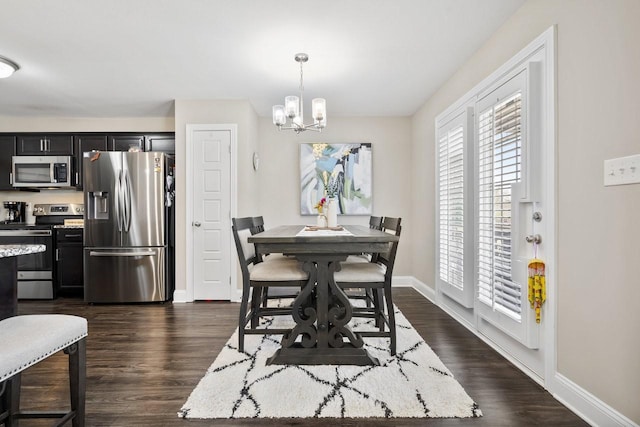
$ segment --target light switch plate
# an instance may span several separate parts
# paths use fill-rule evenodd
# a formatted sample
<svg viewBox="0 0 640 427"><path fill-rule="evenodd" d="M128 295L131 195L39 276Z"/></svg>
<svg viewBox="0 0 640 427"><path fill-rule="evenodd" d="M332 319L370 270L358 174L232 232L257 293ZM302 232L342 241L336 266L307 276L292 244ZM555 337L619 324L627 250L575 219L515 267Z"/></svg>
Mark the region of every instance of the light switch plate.
<svg viewBox="0 0 640 427"><path fill-rule="evenodd" d="M636 155L605 160L604 163L604 185L607 186L623 185L628 184L640 183L640 154Z"/></svg>

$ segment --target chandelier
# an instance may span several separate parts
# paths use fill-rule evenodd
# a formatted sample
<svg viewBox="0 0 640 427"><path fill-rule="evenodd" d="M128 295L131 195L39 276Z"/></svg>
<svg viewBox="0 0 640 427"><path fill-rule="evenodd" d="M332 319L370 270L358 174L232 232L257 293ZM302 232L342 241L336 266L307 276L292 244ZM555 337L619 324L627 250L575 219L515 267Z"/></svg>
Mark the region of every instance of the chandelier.
<svg viewBox="0 0 640 427"><path fill-rule="evenodd" d="M303 131L310 130L321 132L326 125L326 102L324 98L314 98L311 103L313 123L304 124L303 113L303 64L308 61L309 57L306 53L299 53L295 55L295 61L300 64L300 96L285 96L285 105L273 105L273 122L279 129L292 130L298 134ZM291 120L287 126L287 119Z"/></svg>

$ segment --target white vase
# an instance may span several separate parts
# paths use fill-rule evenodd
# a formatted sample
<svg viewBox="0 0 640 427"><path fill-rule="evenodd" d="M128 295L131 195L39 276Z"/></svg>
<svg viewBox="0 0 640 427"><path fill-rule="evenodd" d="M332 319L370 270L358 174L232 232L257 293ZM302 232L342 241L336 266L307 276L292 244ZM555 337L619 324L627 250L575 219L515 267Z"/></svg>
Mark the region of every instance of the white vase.
<svg viewBox="0 0 640 427"><path fill-rule="evenodd" d="M327 201L327 215L326 213L327 221L327 227L337 227L337 219L338 203L336 199L330 198Z"/></svg>
<svg viewBox="0 0 640 427"><path fill-rule="evenodd" d="M321 214L320 213L317 217L317 226L321 228L326 228L327 226L327 220L325 215Z"/></svg>

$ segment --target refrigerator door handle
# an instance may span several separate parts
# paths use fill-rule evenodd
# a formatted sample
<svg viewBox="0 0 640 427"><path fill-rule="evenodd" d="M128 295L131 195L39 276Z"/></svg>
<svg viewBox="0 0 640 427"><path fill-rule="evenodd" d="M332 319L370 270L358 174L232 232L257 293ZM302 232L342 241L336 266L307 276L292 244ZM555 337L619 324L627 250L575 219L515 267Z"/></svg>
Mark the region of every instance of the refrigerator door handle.
<svg viewBox="0 0 640 427"><path fill-rule="evenodd" d="M111 257L115 256L120 257L146 256L154 256L156 253L153 251L146 251L124 252L117 252L109 251L111 252L103 251L89 251L90 256L105 257Z"/></svg>
<svg viewBox="0 0 640 427"><path fill-rule="evenodd" d="M131 220L131 187L128 170L124 170L124 190L123 194L124 202L124 212L123 227L124 231L128 232L130 228Z"/></svg>
<svg viewBox="0 0 640 427"><path fill-rule="evenodd" d="M114 186L114 208L118 231L121 232L122 230L120 214L120 182L121 172L120 170L116 179Z"/></svg>

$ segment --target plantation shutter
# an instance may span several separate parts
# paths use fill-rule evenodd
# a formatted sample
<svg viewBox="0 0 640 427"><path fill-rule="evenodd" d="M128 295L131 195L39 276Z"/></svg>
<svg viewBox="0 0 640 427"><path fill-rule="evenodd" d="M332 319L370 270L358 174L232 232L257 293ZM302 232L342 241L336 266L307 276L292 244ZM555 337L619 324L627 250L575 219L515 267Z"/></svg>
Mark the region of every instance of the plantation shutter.
<svg viewBox="0 0 640 427"><path fill-rule="evenodd" d="M514 280L512 274L512 185L521 182L522 148L522 92L518 92L480 112L478 118L478 185L477 189L478 207L476 224L478 236L477 259L477 268L478 300L495 310L503 313L517 321L521 320L522 285Z"/></svg>
<svg viewBox="0 0 640 427"><path fill-rule="evenodd" d="M473 257L465 264L465 250L466 240L474 234L466 229L465 223L468 219L465 210L472 206L468 200L465 182L471 178L471 174L467 173L467 168L471 166L465 154L468 149L468 136L471 126L468 122L468 115L466 109L462 109L454 118L439 126L437 135L438 145L438 247L437 251L438 289L454 299L466 307L472 307L474 294L471 282L472 276L470 267L465 274L465 265L473 266ZM468 254L473 254L471 249Z"/></svg>
<svg viewBox="0 0 640 427"><path fill-rule="evenodd" d="M463 174L464 170L463 149L463 129L461 125L445 133L439 141L440 151L439 169L440 179L440 278L444 281L459 289L463 289L464 253L463 241L464 235L464 207Z"/></svg>

